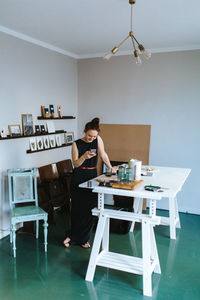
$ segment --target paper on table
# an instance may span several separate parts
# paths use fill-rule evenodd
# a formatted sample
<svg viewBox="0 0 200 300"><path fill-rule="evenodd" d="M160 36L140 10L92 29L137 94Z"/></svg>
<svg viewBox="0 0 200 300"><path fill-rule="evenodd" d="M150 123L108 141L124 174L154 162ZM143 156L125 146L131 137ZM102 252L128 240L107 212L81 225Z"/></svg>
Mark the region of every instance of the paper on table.
<svg viewBox="0 0 200 300"><path fill-rule="evenodd" d="M141 175L144 176L152 176L157 172L159 172L159 169L156 169L152 167L142 167L141 171Z"/></svg>

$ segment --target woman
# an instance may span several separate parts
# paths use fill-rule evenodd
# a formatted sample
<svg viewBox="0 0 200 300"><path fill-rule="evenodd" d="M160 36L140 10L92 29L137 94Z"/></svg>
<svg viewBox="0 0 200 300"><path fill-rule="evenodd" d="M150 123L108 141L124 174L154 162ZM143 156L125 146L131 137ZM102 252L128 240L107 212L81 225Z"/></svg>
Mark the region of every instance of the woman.
<svg viewBox="0 0 200 300"><path fill-rule="evenodd" d="M98 134L100 130L99 127L99 118L96 118L89 122L85 126L84 133L84 137L73 142L72 147L72 159L74 167L71 184L71 231L67 234L67 238L63 242L64 246L68 248L70 243L74 243L79 244L84 248L88 248L91 246L88 242L92 229L93 225L93 218L91 210L97 205L97 195L88 189L78 188L79 184L92 179L97 176L97 160L99 155L108 168L112 168L115 172L116 167L113 168L110 163L108 156L105 151L103 142L101 138Z"/></svg>

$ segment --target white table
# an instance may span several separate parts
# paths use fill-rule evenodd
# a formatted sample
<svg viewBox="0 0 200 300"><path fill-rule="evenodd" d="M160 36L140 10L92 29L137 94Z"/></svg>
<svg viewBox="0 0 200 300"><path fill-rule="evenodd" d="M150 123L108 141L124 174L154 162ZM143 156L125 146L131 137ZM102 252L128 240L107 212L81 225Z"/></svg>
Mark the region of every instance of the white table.
<svg viewBox="0 0 200 300"><path fill-rule="evenodd" d="M98 182L94 179L90 188L95 192L98 193L98 209L104 209L104 194L127 196L135 198L134 205L134 213L142 213L142 209L143 199L150 199L149 208L149 216L156 216L156 202L167 198L169 202L169 217L161 217L161 224L164 225L170 226L170 239L176 239L176 228L180 228L180 221L178 211L177 194L181 191L182 187L191 171L190 169L181 168L177 168L154 166L150 166L155 169L154 175L152 177L148 176L142 176L144 183L139 187L135 190L130 190L116 189L102 186L98 186ZM156 185L167 188L162 191L164 192L152 192L144 190L144 185ZM88 187L86 182L82 184L81 183L80 187ZM132 231L134 227L134 221L131 228Z"/></svg>
<svg viewBox="0 0 200 300"><path fill-rule="evenodd" d="M85 188L89 188L98 194L98 208L92 210L93 215L97 215L99 219L90 258L86 275L86 281L93 281L96 266L100 266L119 270L141 275L143 276L143 294L147 296L152 296L152 278L151 276L153 272L160 274L161 272L155 237L154 234L154 226L161 224L170 226L170 237L175 240L176 236L176 227L180 227L180 222L178 212L177 199L177 195L180 191L191 170L187 169L160 167L153 167L157 170L153 177L143 176L144 183L135 190L130 190L116 189L97 185L99 184L95 179L90 182L90 186L87 182L78 186ZM109 250L109 224L110 218L126 220L132 222L132 230L134 227L134 222L141 222L142 226L142 258L135 257L111 252ZM107 194L133 197L135 198L134 205L134 213L113 210L104 208L104 195ZM160 217L156 216L156 201L160 201L164 198L169 198L169 217ZM167 187L161 192L153 192L144 190L144 185L151 185L158 185L162 187ZM149 214L142 214L142 208L143 198L146 198L150 200L150 207Z"/></svg>

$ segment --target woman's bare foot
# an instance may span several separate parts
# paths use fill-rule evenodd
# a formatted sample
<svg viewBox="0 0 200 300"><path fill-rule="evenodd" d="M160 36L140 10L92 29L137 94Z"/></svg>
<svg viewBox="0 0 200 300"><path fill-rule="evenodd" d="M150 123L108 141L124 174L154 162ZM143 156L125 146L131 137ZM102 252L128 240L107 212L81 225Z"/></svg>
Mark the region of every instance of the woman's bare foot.
<svg viewBox="0 0 200 300"><path fill-rule="evenodd" d="M71 240L68 236L63 242L64 247L68 248L70 246L70 242Z"/></svg>
<svg viewBox="0 0 200 300"><path fill-rule="evenodd" d="M81 244L81 247L84 248L90 248L90 244L88 242L84 244Z"/></svg>

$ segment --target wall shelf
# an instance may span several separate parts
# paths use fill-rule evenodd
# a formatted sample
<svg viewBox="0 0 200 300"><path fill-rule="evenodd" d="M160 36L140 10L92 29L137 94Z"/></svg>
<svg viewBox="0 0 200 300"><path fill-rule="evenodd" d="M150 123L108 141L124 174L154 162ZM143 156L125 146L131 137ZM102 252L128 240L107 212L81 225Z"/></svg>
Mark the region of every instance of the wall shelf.
<svg viewBox="0 0 200 300"><path fill-rule="evenodd" d="M71 143L67 144L63 144L60 146L53 147L39 150L34 151L28 150L26 150L26 153L29 154L40 152L48 150L52 150L61 148L70 146L73 144Z"/></svg>
<svg viewBox="0 0 200 300"><path fill-rule="evenodd" d="M45 118L41 116L38 116L37 119L40 120L56 120L71 119L76 119L76 117L72 116L63 116L62 118L58 117L52 118L53 117L47 118Z"/></svg>
<svg viewBox="0 0 200 300"><path fill-rule="evenodd" d="M66 131L64 130L58 130L53 133L50 133L46 132L42 134L36 134L28 135L24 136L26 135L18 136L14 136L12 137L8 135L6 138L1 138L0 136L0 141L5 140L11 139L26 138L35 137L48 135L59 134L66 133Z"/></svg>

